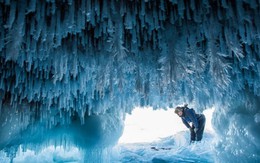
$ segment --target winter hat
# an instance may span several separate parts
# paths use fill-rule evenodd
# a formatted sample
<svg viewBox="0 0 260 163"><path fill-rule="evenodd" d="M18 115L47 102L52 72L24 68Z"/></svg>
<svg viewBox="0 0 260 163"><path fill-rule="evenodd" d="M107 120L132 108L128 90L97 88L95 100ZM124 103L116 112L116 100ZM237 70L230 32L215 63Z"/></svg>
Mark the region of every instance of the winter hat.
<svg viewBox="0 0 260 163"><path fill-rule="evenodd" d="M183 111L183 107L178 106L178 107L175 108L175 113L177 114L181 111Z"/></svg>

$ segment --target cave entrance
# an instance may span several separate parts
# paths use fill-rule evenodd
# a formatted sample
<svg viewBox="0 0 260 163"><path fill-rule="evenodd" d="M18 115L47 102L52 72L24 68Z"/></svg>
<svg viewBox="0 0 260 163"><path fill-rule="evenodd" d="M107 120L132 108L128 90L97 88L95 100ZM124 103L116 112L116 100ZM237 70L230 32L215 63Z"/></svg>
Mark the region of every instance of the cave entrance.
<svg viewBox="0 0 260 163"><path fill-rule="evenodd" d="M170 109L166 110L162 109L154 110L150 107L146 108L142 107L136 107L132 112L132 114L127 114L125 120L125 126L123 134L119 140L119 144L128 143L133 143L150 142L158 140L161 138L175 135L177 133L183 131L187 131L187 128L183 124L180 118L174 113L174 109ZM214 112L214 108L205 110L203 113L206 117L206 121L205 132L215 133L211 125L212 113Z"/></svg>

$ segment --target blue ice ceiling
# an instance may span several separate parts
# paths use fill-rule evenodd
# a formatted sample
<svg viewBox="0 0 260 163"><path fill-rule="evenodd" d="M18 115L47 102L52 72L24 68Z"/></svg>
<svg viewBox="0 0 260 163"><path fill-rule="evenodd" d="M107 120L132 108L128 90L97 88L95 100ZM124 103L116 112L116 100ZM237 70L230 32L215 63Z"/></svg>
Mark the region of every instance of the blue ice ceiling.
<svg viewBox="0 0 260 163"><path fill-rule="evenodd" d="M23 0L0 0L0 122L1 126L0 139L0 149L10 150L14 145L30 143L39 145L48 142L54 141L65 134L71 142L83 148L99 147L103 148L115 143L122 133L124 114L131 111L135 106L152 106L154 109L172 107L185 102L194 104L195 108L199 111L212 106L216 107L213 123L219 136L219 142L216 146L216 160L222 162L220 158L228 160L260 160L260 9L260 2L256 0L239 0L235 1L221 0L210 1L176 0L148 0L144 1L126 0L83 0L79 1L67 0L60 1L50 0L35 1ZM235 138L242 140L238 145L234 142Z"/></svg>

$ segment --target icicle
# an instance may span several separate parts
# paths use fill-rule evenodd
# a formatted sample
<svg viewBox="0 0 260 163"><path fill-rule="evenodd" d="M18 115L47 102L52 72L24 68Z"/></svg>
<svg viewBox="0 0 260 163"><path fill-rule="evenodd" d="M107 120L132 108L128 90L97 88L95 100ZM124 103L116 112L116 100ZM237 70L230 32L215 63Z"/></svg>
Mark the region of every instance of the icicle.
<svg viewBox="0 0 260 163"><path fill-rule="evenodd" d="M0 117L2 113L3 102L2 104L2 97L0 95Z"/></svg>
<svg viewBox="0 0 260 163"><path fill-rule="evenodd" d="M60 16L60 10L57 11L57 15L56 19L58 19L54 22L56 22L55 29L55 43L54 41L55 45L54 46L55 48L61 46L62 39L62 35L61 31L62 31L61 27L61 23L59 18Z"/></svg>
<svg viewBox="0 0 260 163"><path fill-rule="evenodd" d="M73 4L73 0L68 0L68 5L71 5ZM70 7L71 7L72 6L70 6Z"/></svg>
<svg viewBox="0 0 260 163"><path fill-rule="evenodd" d="M141 1L141 8L140 15L141 17L145 16L146 10L145 12L146 8L146 4L145 1Z"/></svg>
<svg viewBox="0 0 260 163"><path fill-rule="evenodd" d="M160 0L160 7L159 7L162 11L166 11L165 8L165 1L164 0Z"/></svg>
<svg viewBox="0 0 260 163"><path fill-rule="evenodd" d="M77 32L79 32L83 29L85 29L86 17L86 3L85 1L81 1L81 2L82 3L77 5L81 5L79 10L77 10Z"/></svg>
<svg viewBox="0 0 260 163"><path fill-rule="evenodd" d="M223 20L223 11L222 13L223 10L219 8L218 8L217 12L218 18L218 20Z"/></svg>
<svg viewBox="0 0 260 163"><path fill-rule="evenodd" d="M75 25L75 18L74 20L75 16L75 1L69 2L70 6L69 7L69 11L67 12L68 16L67 14L68 17L67 22L66 22L68 26L68 31L72 33L74 33Z"/></svg>
<svg viewBox="0 0 260 163"><path fill-rule="evenodd" d="M79 9L81 10L76 10L76 27L75 31L76 33L80 33L81 30L85 28L85 14L82 13L82 10L84 9Z"/></svg>
<svg viewBox="0 0 260 163"><path fill-rule="evenodd" d="M33 37L35 40L38 40L42 31L42 29L44 25L44 21L43 17L44 19L45 8L45 4L38 4L37 7L37 11L38 11L36 15L37 26L36 27L35 33Z"/></svg>
<svg viewBox="0 0 260 163"><path fill-rule="evenodd" d="M4 33L3 32L0 32L0 53L1 51L0 56L4 55L3 54L2 51L4 47ZM4 30L1 26L0 29L2 31ZM2 22L0 19L0 24L2 24ZM1 18L1 13L0 16Z"/></svg>
<svg viewBox="0 0 260 163"><path fill-rule="evenodd" d="M18 25L20 30L22 30L18 33L22 36L24 36L25 30L24 25L25 27L25 12L26 4L22 2L19 4L19 6L17 10L18 10L17 25Z"/></svg>
<svg viewBox="0 0 260 163"><path fill-rule="evenodd" d="M252 30L253 32L252 28L253 30L252 25L251 23L247 23L245 26L246 30L246 35L247 37L246 42L249 46L250 45L252 44L252 40L251 35L252 37Z"/></svg>
<svg viewBox="0 0 260 163"><path fill-rule="evenodd" d="M186 14L187 20L191 20L190 8L187 6L186 9Z"/></svg>
<svg viewBox="0 0 260 163"><path fill-rule="evenodd" d="M95 18L95 13L93 11L90 13L88 13L87 18L89 15L90 19L90 22L92 26L96 26L96 22L97 22Z"/></svg>
<svg viewBox="0 0 260 163"><path fill-rule="evenodd" d="M154 30L152 34L153 46L154 51L157 47L156 33Z"/></svg>
<svg viewBox="0 0 260 163"><path fill-rule="evenodd" d="M127 3L126 5L127 1L121 0L120 3L120 16L123 17L125 15L127 7L126 9L126 7Z"/></svg>
<svg viewBox="0 0 260 163"><path fill-rule="evenodd" d="M132 38L132 43L136 44L137 42L136 30L135 29L137 28L133 28L132 32L131 30Z"/></svg>
<svg viewBox="0 0 260 163"><path fill-rule="evenodd" d="M102 27L101 29L100 25L97 25L95 28L94 34L94 38L99 38L101 35L101 31Z"/></svg>
<svg viewBox="0 0 260 163"><path fill-rule="evenodd" d="M92 6L91 5L91 1L87 1L86 6L86 16L87 20L85 21L89 22L91 19L92 12L91 8Z"/></svg>
<svg viewBox="0 0 260 163"><path fill-rule="evenodd" d="M227 2L226 1L228 0L221 0L221 5L223 8L228 9L229 8Z"/></svg>
<svg viewBox="0 0 260 163"><path fill-rule="evenodd" d="M246 34L245 30L244 25L240 25L239 27L238 25L239 35L240 36L243 43L246 43L247 42L246 38Z"/></svg>
<svg viewBox="0 0 260 163"><path fill-rule="evenodd" d="M178 11L178 15L181 16L179 17L183 19L184 18L184 14L185 8L184 1L182 0L178 0L178 6L177 4Z"/></svg>
<svg viewBox="0 0 260 163"><path fill-rule="evenodd" d="M13 23L15 19L17 4L16 0L14 3L13 1L11 7L10 5L10 10L7 22L7 24L3 26L6 28L10 28L8 29L12 28Z"/></svg>
<svg viewBox="0 0 260 163"><path fill-rule="evenodd" d="M51 5L50 9L51 7L51 14L54 15L56 10L56 3L54 2L52 2Z"/></svg>
<svg viewBox="0 0 260 163"><path fill-rule="evenodd" d="M173 24L175 23L175 19L173 6L172 8L171 6L170 15L170 23Z"/></svg>
<svg viewBox="0 0 260 163"><path fill-rule="evenodd" d="M157 7L153 7L153 11L152 9L153 12L152 12L154 24L154 28L158 30L160 27L158 19L158 14ZM156 2L155 0L154 3Z"/></svg>
<svg viewBox="0 0 260 163"><path fill-rule="evenodd" d="M202 2L205 7L208 8L210 7L209 0L203 0L203 2Z"/></svg>
<svg viewBox="0 0 260 163"><path fill-rule="evenodd" d="M29 1L29 6L28 4L26 14L28 14L32 12L35 12L36 8L36 5L37 1Z"/></svg>
<svg viewBox="0 0 260 163"><path fill-rule="evenodd" d="M100 5L99 0L94 0L94 5L95 3L94 9L96 13L97 17L100 17Z"/></svg>
<svg viewBox="0 0 260 163"><path fill-rule="evenodd" d="M239 21L242 21L244 19L244 15L246 15L244 12L243 4L241 3L244 3L240 0L236 1L235 5L236 3L236 9L237 13L236 11L237 15L236 16Z"/></svg>
<svg viewBox="0 0 260 163"><path fill-rule="evenodd" d="M126 16L124 24L126 29L132 29L133 28L132 21L133 20L132 15L129 9L128 8L128 13L127 11Z"/></svg>
<svg viewBox="0 0 260 163"><path fill-rule="evenodd" d="M5 4L6 5L10 5L10 0L3 0Z"/></svg>

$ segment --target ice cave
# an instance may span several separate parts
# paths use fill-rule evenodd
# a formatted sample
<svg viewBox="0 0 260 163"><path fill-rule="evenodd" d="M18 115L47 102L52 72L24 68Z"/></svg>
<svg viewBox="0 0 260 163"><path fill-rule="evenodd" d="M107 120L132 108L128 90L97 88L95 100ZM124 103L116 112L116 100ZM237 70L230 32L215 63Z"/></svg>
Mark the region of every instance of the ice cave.
<svg viewBox="0 0 260 163"><path fill-rule="evenodd" d="M18 0L0 0L0 159L0 163L17 162L66 162L93 163L184 162L248 163L260 162L260 0L254 0ZM159 143L164 150L155 152L145 148L155 142L123 145L118 143L126 128L126 117L132 114L136 108L173 111L175 107L184 104L188 104L201 113L213 107L212 119L206 122L214 128L214 136L206 132L202 142L192 145L187 145L188 131L181 131L167 138L162 138ZM175 123L168 124L174 128L181 124ZM154 121L161 122L155 115Z"/></svg>

